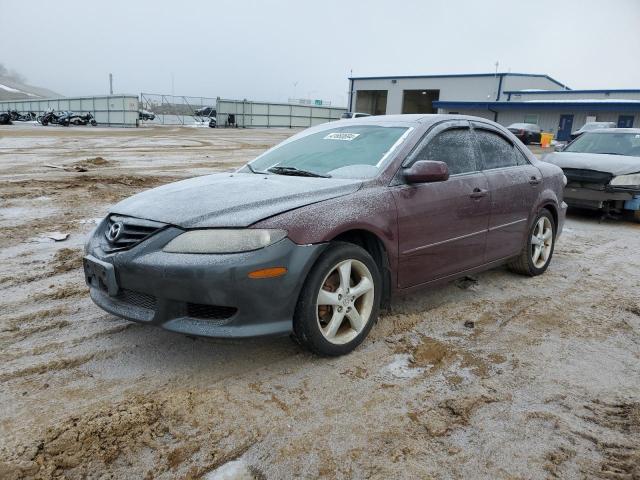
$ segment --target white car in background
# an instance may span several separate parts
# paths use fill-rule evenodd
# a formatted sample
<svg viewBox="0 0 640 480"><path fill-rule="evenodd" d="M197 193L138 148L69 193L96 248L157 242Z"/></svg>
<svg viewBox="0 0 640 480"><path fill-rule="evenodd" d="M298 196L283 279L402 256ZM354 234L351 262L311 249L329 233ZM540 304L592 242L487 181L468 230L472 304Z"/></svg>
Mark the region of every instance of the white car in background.
<svg viewBox="0 0 640 480"><path fill-rule="evenodd" d="M365 117L371 116L371 115L367 113L351 112L345 112L341 115L340 119L349 119Z"/></svg>
<svg viewBox="0 0 640 480"><path fill-rule="evenodd" d="M586 132L595 130L597 129L616 128L617 126L615 122L589 122L584 125L578 130L571 133L570 139L573 140L581 135Z"/></svg>
<svg viewBox="0 0 640 480"><path fill-rule="evenodd" d="M567 179L564 195L564 200L569 206L603 211L605 215L627 212L632 213L636 221L640 221L640 129L628 128L609 128L596 130L584 133L565 147L559 147L560 151L549 154L543 160L556 165L562 169Z"/></svg>

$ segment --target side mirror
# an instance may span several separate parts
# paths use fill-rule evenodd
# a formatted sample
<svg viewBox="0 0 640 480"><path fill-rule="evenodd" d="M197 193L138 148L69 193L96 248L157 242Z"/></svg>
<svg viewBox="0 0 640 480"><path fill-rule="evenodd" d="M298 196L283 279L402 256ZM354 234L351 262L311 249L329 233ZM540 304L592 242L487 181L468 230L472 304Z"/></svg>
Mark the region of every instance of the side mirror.
<svg viewBox="0 0 640 480"><path fill-rule="evenodd" d="M566 144L562 144L564 145L557 145L554 147L554 151L557 152L561 152L566 148Z"/></svg>
<svg viewBox="0 0 640 480"><path fill-rule="evenodd" d="M437 161L422 160L420 161L416 161L411 167L404 169L403 174L405 180L409 183L427 183L445 181L449 178L449 173L447 164L443 162Z"/></svg>

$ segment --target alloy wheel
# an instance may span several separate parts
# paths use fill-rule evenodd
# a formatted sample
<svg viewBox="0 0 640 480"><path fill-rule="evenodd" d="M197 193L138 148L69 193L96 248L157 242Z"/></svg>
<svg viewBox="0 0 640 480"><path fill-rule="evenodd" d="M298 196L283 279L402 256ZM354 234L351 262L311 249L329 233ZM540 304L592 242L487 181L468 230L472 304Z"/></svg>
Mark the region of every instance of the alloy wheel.
<svg viewBox="0 0 640 480"><path fill-rule="evenodd" d="M533 264L536 268L543 268L551 255L553 243L553 229L550 219L543 215L536 224L531 237L531 256Z"/></svg>
<svg viewBox="0 0 640 480"><path fill-rule="evenodd" d="M369 322L374 303L374 281L371 273L365 264L355 259L349 259L340 262L332 268L326 276L318 293L316 305L316 313L318 325L322 334L326 340L334 344L345 344L356 338Z"/></svg>

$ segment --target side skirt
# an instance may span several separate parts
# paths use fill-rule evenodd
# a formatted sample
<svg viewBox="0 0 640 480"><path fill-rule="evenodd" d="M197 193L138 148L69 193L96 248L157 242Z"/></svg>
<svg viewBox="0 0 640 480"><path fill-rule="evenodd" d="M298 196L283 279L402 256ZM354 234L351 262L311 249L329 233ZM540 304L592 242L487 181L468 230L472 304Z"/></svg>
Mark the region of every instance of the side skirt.
<svg viewBox="0 0 640 480"><path fill-rule="evenodd" d="M394 294L402 296L416 291L433 287L448 283L454 280L471 274L478 273L489 270L508 263L508 262L515 257L508 257L500 259L488 263L450 275L436 279L413 286L402 289L395 289Z"/></svg>

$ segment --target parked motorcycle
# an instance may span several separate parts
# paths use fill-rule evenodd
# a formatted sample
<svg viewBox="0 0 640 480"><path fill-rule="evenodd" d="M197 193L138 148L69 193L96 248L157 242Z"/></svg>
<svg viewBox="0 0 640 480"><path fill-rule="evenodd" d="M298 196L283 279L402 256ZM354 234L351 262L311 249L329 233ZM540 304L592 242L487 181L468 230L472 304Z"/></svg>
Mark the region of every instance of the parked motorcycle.
<svg viewBox="0 0 640 480"><path fill-rule="evenodd" d="M8 113L0 113L0 125L10 125L12 124L11 117Z"/></svg>
<svg viewBox="0 0 640 480"><path fill-rule="evenodd" d="M77 114L73 112L65 112L58 120L58 124L63 126L76 125L85 125L90 124L94 126L98 125L96 121L91 113L81 114Z"/></svg>
<svg viewBox="0 0 640 480"><path fill-rule="evenodd" d="M14 109L15 110L11 110L7 113L9 114L12 121L32 121L36 119L36 115L34 112L20 113L18 111Z"/></svg>
<svg viewBox="0 0 640 480"><path fill-rule="evenodd" d="M36 119L40 123L44 126L48 125L49 123L54 124L59 124L59 119L69 112L54 112L52 108L48 110L41 116Z"/></svg>

